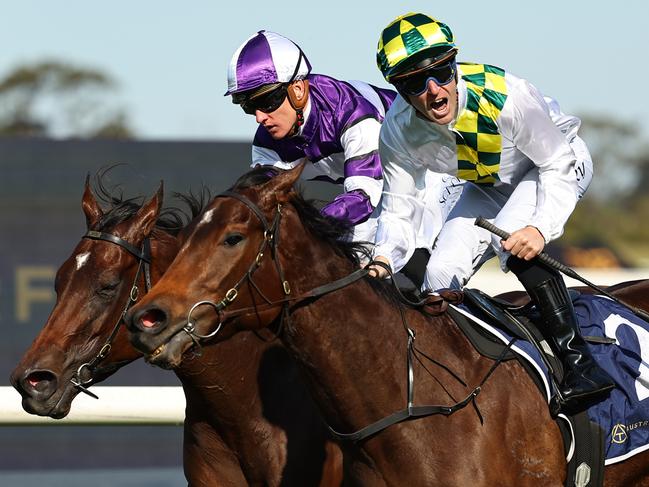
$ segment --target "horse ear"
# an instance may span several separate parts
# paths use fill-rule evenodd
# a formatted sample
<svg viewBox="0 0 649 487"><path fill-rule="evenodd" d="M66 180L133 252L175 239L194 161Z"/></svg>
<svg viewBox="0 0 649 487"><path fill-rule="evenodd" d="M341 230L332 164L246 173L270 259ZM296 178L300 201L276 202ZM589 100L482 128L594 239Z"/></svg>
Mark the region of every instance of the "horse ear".
<svg viewBox="0 0 649 487"><path fill-rule="evenodd" d="M279 174L271 179L265 186L269 188L270 194L276 195L278 202L284 202L291 198L290 197L291 191L294 185L298 180L304 169L305 163L303 162L294 168L289 170L283 171Z"/></svg>
<svg viewBox="0 0 649 487"><path fill-rule="evenodd" d="M86 218L87 229L92 229L99 221L103 215L103 211L99 205L90 187L90 174L88 174L85 181L84 193L82 199L82 208Z"/></svg>
<svg viewBox="0 0 649 487"><path fill-rule="evenodd" d="M134 217L133 217L136 221L134 228L139 228L142 233L146 236L149 236L154 227L160 213L162 207L164 190L163 192L163 181L160 181L159 187L153 197L143 205Z"/></svg>

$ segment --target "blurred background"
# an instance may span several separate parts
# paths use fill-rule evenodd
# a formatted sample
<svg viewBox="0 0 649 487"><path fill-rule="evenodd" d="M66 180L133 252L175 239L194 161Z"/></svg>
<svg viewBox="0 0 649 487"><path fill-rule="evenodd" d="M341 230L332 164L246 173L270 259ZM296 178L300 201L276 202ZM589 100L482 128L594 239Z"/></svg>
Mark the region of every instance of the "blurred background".
<svg viewBox="0 0 649 487"><path fill-rule="evenodd" d="M225 96L227 64L236 48L259 29L274 30L295 40L310 59L314 72L386 86L374 62L378 33L395 17L412 10L428 13L452 26L462 60L495 64L531 81L544 93L557 99L564 111L582 118L581 134L590 147L595 163L595 180L569 222L564 237L548 250L571 267L617 270L649 268L649 193L649 100L641 89L649 74L645 51L649 38L645 24L649 8L647 2L629 2L621 9L584 1L564 2L550 0L534 6L508 0L487 6L482 2L433 4L424 1L398 2L332 0L323 4L263 2L227 3L203 0L182 3L163 0L92 2L75 0L52 2L0 0L0 331L0 386L8 386L8 375L45 322L54 302L53 276L86 229L80 203L86 174L120 163L110 174L110 182L127 196L150 196L163 178L167 194L207 186L215 192L226 188L249 166L249 145L257 125ZM182 485L181 427L4 426L0 428L0 484L5 485ZM108 380L109 385L178 385L174 375L135 362ZM324 195L328 189L312 185L313 195Z"/></svg>

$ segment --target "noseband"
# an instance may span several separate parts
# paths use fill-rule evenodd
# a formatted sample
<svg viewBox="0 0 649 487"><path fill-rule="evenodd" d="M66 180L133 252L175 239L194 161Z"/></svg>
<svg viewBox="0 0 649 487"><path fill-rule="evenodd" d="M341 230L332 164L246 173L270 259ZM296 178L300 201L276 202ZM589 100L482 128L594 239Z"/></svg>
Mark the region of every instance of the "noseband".
<svg viewBox="0 0 649 487"><path fill-rule="evenodd" d="M139 296L139 289L137 285L142 270L144 271L145 291L148 292L151 287L150 265L151 259L150 241L148 237L144 239L141 250L137 248L125 240L115 235L107 233L90 230L81 238L104 241L113 243L123 248L138 259L138 266L128 299L121 313L108 338L101 348L96 356L89 362L84 363L80 365L75 374L70 380L73 385L81 392L97 399L99 397L87 389L94 380L94 375L100 362L104 360L109 353L112 347L112 343L123 321L124 316L132 304L136 302ZM86 378L82 378L84 369L87 370Z"/></svg>

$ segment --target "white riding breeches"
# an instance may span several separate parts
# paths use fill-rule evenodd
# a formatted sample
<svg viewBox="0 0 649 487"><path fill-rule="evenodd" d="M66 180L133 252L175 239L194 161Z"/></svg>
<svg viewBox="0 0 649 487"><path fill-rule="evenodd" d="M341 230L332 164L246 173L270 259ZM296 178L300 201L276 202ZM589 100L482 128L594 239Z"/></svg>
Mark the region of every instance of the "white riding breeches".
<svg viewBox="0 0 649 487"><path fill-rule="evenodd" d="M476 217L482 216L510 234L528 224L536 209L537 187L539 181L538 168L529 170L516 187L508 186L487 187L470 183L465 184L462 194L447 219L438 237L427 266L425 278L422 290L436 290L446 288L462 289L482 264L497 254L500 259L502 269L507 271L505 263L510 254L501 249L500 238L474 224ZM577 137L570 143L578 158L575 167L578 197L581 198L590 184L593 173L590 155L582 140Z"/></svg>

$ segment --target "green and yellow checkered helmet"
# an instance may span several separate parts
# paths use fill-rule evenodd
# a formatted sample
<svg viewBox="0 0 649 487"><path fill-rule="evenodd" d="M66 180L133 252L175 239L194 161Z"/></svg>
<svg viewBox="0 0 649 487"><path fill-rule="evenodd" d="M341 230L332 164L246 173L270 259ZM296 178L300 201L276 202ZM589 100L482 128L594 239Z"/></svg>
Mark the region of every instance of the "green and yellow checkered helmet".
<svg viewBox="0 0 649 487"><path fill-rule="evenodd" d="M393 76L403 73L415 68L423 61L428 60L432 64L438 59L446 57L450 51L457 52L452 32L447 25L433 18L421 13L408 13L397 18L393 21L382 31L377 48L377 64L385 79L390 82Z"/></svg>

